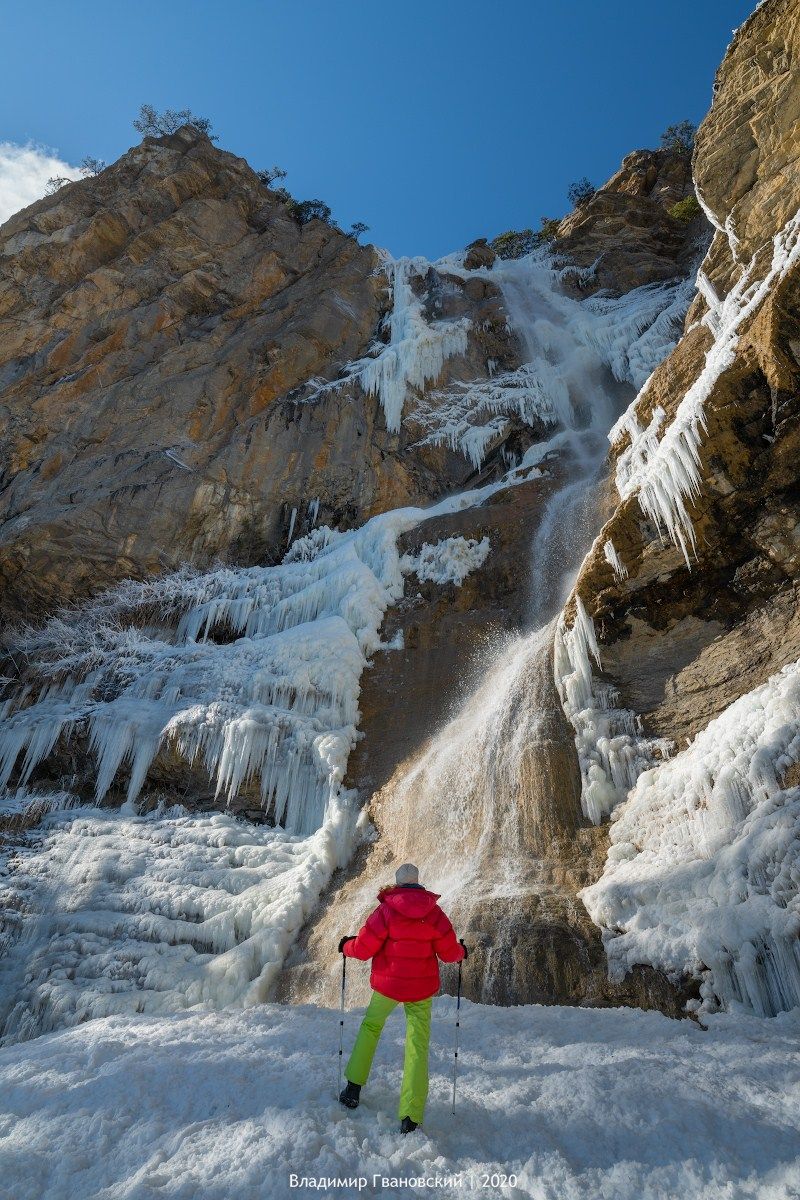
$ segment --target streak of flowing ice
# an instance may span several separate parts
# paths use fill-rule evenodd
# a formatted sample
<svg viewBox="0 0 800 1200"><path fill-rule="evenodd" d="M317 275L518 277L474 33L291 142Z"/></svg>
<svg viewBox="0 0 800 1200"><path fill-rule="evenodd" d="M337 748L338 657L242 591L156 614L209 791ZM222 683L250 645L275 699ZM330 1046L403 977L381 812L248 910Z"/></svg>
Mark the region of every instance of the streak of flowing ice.
<svg viewBox="0 0 800 1200"><path fill-rule="evenodd" d="M466 350L470 323L468 319L429 321L425 315L424 304L412 287L412 279L416 278L420 288L432 264L423 258L393 258L386 253L383 260L383 268L392 286L392 308L385 322L389 335L388 344L376 343L366 357L346 364L340 379L321 385L313 395L340 388L350 381L357 381L368 395L378 397L384 411L388 431L395 434L400 430L404 405L410 389L420 389L440 376L445 362L450 358Z"/></svg>

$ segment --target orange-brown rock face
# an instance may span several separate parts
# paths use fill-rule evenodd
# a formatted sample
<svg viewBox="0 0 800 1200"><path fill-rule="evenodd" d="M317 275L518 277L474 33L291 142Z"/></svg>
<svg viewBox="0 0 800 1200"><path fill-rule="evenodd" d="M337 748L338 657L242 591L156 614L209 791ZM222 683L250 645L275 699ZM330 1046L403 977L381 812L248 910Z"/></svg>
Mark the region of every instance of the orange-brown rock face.
<svg viewBox="0 0 800 1200"><path fill-rule="evenodd" d="M169 138L144 141L98 177L70 185L9 220L0 237L0 340L3 464L0 570L7 610L35 604L44 608L127 575L141 575L238 551L244 559L276 546L289 509L318 494L332 507L359 501L366 507L409 494L407 480L376 471L381 449L374 442L374 411L357 411L339 397L322 408L299 409L285 402L286 394L313 375L330 376L336 364L358 355L375 331L385 298L373 251L315 221L301 229L244 163L187 129ZM361 456L345 453L359 439L366 447Z"/></svg>
<svg viewBox="0 0 800 1200"><path fill-rule="evenodd" d="M582 291L605 288L618 293L686 273L708 228L705 218L699 217L685 223L670 215L669 209L693 192L689 155L668 151L637 150L627 156L616 174L561 222L555 244L556 252L582 268L593 268L591 280L582 282Z"/></svg>
<svg viewBox="0 0 800 1200"><path fill-rule="evenodd" d="M389 435L379 401L355 386L319 390L375 342L392 295L375 251L319 221L300 226L243 161L217 149L187 127L171 137L146 140L97 177L71 184L12 218L0 232L0 433L3 467L0 507L0 577L6 614L44 610L128 576L142 577L189 562L202 565L219 558L239 563L268 561L284 551L292 509L297 509L296 534L314 501L321 521L345 527L378 511L441 494L444 458L429 449L418 459L403 453L411 437ZM514 344L494 301L494 336L491 287L477 282L472 296L446 296L438 311L454 307L478 316L479 332L461 366L466 378L485 370L485 356L514 361ZM468 472L450 456L455 484Z"/></svg>

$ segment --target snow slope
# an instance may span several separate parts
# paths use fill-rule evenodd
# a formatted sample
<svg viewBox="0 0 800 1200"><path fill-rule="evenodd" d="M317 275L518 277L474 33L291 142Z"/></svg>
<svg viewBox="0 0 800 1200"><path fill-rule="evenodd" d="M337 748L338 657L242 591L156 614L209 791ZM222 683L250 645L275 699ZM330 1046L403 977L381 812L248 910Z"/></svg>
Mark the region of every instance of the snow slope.
<svg viewBox="0 0 800 1200"><path fill-rule="evenodd" d="M442 997L434 1005L430 1095L424 1130L404 1140L398 1133L396 1111L401 1063L402 1017L395 1013L387 1024L361 1108L351 1115L335 1103L338 1012L312 1007L264 1006L247 1012L185 1013L168 1017L108 1018L0 1051L0 1195L18 1200L279 1200L292 1196L463 1197L470 1194L552 1200L785 1200L800 1190L800 1065L800 1016L794 1012L769 1021L729 1016L712 1018L710 1030L641 1011L463 1005L457 1114L450 1111L454 1000ZM515 1185L480 1187L483 1174L517 1176ZM364 1187L318 1185L318 1179L350 1179L364 1177ZM346 1045L351 1044L361 1013L346 1013ZM381 1184L381 1177L432 1181L411 1186ZM434 1180L460 1175L461 1184L435 1186ZM317 1185L291 1187L291 1174Z"/></svg>

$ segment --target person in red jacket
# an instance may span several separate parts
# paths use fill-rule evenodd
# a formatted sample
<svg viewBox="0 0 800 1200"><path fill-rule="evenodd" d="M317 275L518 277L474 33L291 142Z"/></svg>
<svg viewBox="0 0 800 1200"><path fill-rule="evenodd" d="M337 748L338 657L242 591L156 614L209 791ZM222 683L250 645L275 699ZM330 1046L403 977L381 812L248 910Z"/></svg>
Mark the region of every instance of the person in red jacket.
<svg viewBox="0 0 800 1200"><path fill-rule="evenodd" d="M428 1089L428 1057L432 996L440 989L439 962L459 962L468 955L464 943L457 940L449 919L437 904L439 896L419 885L417 867L406 863L396 871L396 886L384 888L378 893L379 906L369 917L357 935L342 938L338 948L345 956L372 961L370 981L373 992L345 1071L347 1082L338 1099L351 1110L359 1105L361 1087L367 1082L375 1050L388 1014L401 1002L405 1006L406 1022L404 1069L399 1108L402 1133L409 1133L422 1122Z"/></svg>

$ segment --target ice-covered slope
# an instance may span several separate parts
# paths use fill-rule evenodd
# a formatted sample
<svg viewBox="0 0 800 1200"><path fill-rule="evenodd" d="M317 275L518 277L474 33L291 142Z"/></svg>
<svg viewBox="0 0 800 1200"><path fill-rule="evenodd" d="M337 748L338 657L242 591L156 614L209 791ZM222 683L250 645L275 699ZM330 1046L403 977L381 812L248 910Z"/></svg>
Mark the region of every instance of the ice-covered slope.
<svg viewBox="0 0 800 1200"><path fill-rule="evenodd" d="M267 1005L254 1012L108 1019L0 1051L0 1154L3 1186L15 1200L75 1200L76 1196L226 1200L283 1200L293 1195L459 1198L472 1193L511 1199L658 1200L676 1196L709 1200L783 1200L800 1189L800 1156L795 1119L800 1098L800 1027L795 1013L768 1023L754 1018L713 1017L710 1030L635 1011L463 1005L456 1116L451 1115L453 1000L434 1002L430 1096L424 1126L413 1138L400 1137L396 1112L401 1070L403 1019L395 1013L384 1031L369 1084L355 1113L346 1112L334 1101L339 1021L335 1010ZM347 1012L345 1038L349 1045L361 1013Z"/></svg>

